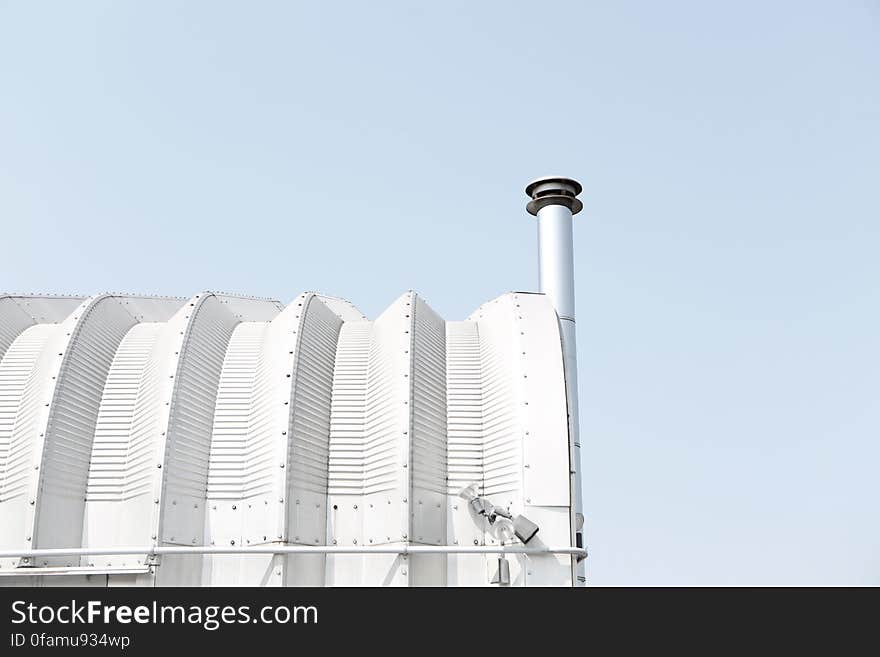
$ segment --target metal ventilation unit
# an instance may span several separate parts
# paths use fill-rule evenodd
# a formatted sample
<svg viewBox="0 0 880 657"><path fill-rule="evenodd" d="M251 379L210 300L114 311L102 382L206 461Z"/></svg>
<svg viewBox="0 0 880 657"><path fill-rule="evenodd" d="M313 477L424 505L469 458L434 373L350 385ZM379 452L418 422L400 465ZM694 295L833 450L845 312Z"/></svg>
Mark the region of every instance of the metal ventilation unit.
<svg viewBox="0 0 880 657"><path fill-rule="evenodd" d="M106 294L88 297L0 295L0 585L367 586L576 586L584 582L579 458L572 234L572 215L581 210L580 184L565 178L545 178L528 185L528 211L537 216L540 251L540 292L511 292L485 304L464 321L445 321L412 291L404 294L372 321L346 301L308 292L284 307L278 301L208 292L185 299Z"/></svg>

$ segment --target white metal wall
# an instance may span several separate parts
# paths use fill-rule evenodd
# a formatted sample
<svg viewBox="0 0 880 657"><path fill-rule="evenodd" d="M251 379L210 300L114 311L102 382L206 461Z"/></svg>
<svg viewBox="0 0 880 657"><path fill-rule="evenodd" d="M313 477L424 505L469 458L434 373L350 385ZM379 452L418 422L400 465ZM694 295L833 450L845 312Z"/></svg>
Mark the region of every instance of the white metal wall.
<svg viewBox="0 0 880 657"><path fill-rule="evenodd" d="M189 300L108 295L86 298L0 296L0 550L55 548L133 548L126 555L0 559L0 585L86 583L117 585L488 585L500 558L510 561L512 585L572 585L572 558L567 555L397 554L149 554L151 548L166 546L498 546L518 543L501 522L493 526L473 516L458 490L474 482L493 502L537 521L541 529L530 545L572 545L569 448L564 372L557 315L544 295L512 292L484 305L465 321L444 321L416 294L408 291L372 322L345 301L306 292L284 307L275 301L213 293L197 294Z"/></svg>

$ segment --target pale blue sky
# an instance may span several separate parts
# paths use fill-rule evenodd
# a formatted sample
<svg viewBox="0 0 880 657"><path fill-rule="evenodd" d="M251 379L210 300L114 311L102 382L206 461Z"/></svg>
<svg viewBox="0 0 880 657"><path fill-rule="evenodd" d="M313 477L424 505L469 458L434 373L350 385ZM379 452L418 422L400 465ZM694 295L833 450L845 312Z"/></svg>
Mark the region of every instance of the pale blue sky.
<svg viewBox="0 0 880 657"><path fill-rule="evenodd" d="M585 210L576 219L581 404L590 581L596 584L880 583L880 5L876 0L811 2L248 2L0 2L0 289L89 293L109 290L186 295L211 288L289 299L306 289L344 296L373 317L407 288L416 289L447 319L462 319L485 299L536 285L535 226L524 210L523 185L536 176L557 172L583 181Z"/></svg>

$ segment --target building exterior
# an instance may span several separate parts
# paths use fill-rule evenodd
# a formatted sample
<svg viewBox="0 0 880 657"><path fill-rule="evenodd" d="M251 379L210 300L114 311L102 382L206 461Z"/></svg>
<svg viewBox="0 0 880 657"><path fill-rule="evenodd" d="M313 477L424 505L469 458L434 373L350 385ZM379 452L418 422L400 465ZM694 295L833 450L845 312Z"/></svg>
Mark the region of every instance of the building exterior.
<svg viewBox="0 0 880 657"><path fill-rule="evenodd" d="M285 306L274 300L207 292L186 299L109 294L87 297L0 295L0 585L96 585L403 586L580 585L584 577L577 471L576 378L573 356L573 312L559 313L556 289L544 293L511 292L485 304L463 321L446 321L413 291L403 294L375 319L367 319L348 301L308 292ZM557 202L535 208L539 222L560 221ZM519 532L519 516L538 527L533 537Z"/></svg>

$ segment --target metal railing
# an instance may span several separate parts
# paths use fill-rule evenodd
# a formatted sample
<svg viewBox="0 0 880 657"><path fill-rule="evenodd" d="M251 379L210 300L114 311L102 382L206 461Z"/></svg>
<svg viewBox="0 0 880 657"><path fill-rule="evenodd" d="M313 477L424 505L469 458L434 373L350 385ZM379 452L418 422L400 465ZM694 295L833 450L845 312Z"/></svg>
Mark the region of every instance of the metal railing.
<svg viewBox="0 0 880 657"><path fill-rule="evenodd" d="M568 555L580 558L587 557L587 551L583 548L568 546L540 546L532 547L521 545L497 546L448 546L414 545L383 546L277 545L266 544L250 546L166 546L122 547L85 547L0 550L0 558L46 558L64 556L88 556L143 555L147 556L205 554L233 554L237 555L258 554L397 554L401 555L418 554L485 554Z"/></svg>

